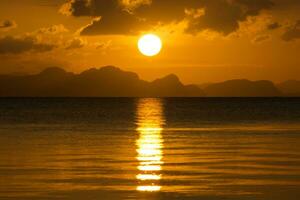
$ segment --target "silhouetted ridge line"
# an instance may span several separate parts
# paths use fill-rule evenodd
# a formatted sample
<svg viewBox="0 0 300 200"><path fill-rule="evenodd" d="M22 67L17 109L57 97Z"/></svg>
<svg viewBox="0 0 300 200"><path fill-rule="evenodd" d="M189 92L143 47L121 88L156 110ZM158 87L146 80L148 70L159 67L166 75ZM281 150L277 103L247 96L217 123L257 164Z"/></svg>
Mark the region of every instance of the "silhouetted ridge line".
<svg viewBox="0 0 300 200"><path fill-rule="evenodd" d="M287 96L300 96L300 81L298 80L290 80L283 82L277 85L277 86L282 93L283 93Z"/></svg>
<svg viewBox="0 0 300 200"><path fill-rule="evenodd" d="M67 72L63 69L56 67L48 68L37 74L33 75L0 75L0 97L201 97L205 96L210 97L267 97L290 96L300 96L300 81L292 80L281 83L275 86L272 82L267 80L255 81L251 81L244 79L229 80L221 83L211 83L202 85L201 88L195 85L184 85L176 75L172 74L155 80L151 82L141 80L136 73L124 71L119 68L112 66L107 66L100 68L92 68L79 74Z"/></svg>
<svg viewBox="0 0 300 200"><path fill-rule="evenodd" d="M216 97L275 97L282 96L282 94L276 86L270 81L265 80L257 81L251 81L244 79L237 79L235 80L231 80L219 83L209 84L207 85L203 88L207 96Z"/></svg>
<svg viewBox="0 0 300 200"><path fill-rule="evenodd" d="M97 69L95 68L90 69L78 74L69 73L60 68L54 67L43 70L41 73L34 75L22 76L6 75L0 76L0 96L3 97L182 97L199 97L204 95L203 91L196 86L189 85L188 87L182 84L177 76L173 74L163 78L150 82L141 80L137 74L132 72L127 72L113 66L108 66Z"/></svg>

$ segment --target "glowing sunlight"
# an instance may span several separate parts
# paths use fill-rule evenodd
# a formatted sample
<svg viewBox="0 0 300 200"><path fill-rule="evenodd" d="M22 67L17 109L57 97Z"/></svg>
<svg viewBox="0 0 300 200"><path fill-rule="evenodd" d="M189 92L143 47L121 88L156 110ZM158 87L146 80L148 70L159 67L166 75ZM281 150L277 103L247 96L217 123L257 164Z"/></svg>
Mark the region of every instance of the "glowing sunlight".
<svg viewBox="0 0 300 200"><path fill-rule="evenodd" d="M157 35L151 34L146 34L141 37L138 42L138 47L140 51L143 55L151 57L156 55L160 53L162 47L162 43L161 39Z"/></svg>
<svg viewBox="0 0 300 200"><path fill-rule="evenodd" d="M136 178L140 184L136 187L138 191L146 191L150 192L159 191L161 188L158 181L163 177L160 173L162 169L163 161L163 146L162 127L164 123L162 107L162 102L157 99L142 99L138 101L137 120L137 124L138 126L137 130L139 133L139 137L136 142L137 148L137 159L139 163L138 169L140 173L136 175Z"/></svg>

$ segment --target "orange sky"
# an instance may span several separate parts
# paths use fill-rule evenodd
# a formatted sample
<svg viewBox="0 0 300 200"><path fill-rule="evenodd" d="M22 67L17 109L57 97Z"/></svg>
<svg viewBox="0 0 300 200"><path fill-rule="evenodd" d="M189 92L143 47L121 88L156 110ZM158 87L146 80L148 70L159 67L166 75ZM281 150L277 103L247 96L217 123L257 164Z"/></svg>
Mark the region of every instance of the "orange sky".
<svg viewBox="0 0 300 200"><path fill-rule="evenodd" d="M121 3L117 0L1 0L0 6L0 73L34 73L51 66L58 66L74 72L79 72L92 67L100 67L106 65L114 65L124 69L138 72L142 78L149 80L163 76L170 73L176 73L185 83L200 83L220 81L228 79L245 78L253 80L262 79L269 79L277 82L289 79L300 79L300 15L298 11L300 7L300 1L294 0L184 0L128 0ZM137 41L142 34L150 32L155 33L160 36L163 42L162 52L157 56L150 58L141 55L137 48Z"/></svg>

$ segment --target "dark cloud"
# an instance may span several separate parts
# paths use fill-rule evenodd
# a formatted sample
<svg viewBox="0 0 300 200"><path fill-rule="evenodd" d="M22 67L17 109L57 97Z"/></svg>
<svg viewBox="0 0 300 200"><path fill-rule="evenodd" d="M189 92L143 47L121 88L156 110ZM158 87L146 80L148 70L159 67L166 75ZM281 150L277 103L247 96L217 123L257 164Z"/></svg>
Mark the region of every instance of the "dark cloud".
<svg viewBox="0 0 300 200"><path fill-rule="evenodd" d="M106 16L113 12L119 12L123 10L124 6L122 8L122 4L120 4L121 0L69 0L61 7L60 12L67 15L70 15L78 17L83 16L95 16L93 17L100 16Z"/></svg>
<svg viewBox="0 0 300 200"><path fill-rule="evenodd" d="M77 16L90 16L94 17L91 23L84 27L81 32L82 35L113 34L134 34L138 31L138 27L142 27L141 19L129 12L126 8L125 3L122 7L119 0L70 0L61 8L61 12L68 15Z"/></svg>
<svg viewBox="0 0 300 200"><path fill-rule="evenodd" d="M281 26L282 25L277 22L273 22L275 23L268 24L267 27L268 30L273 30L277 29L281 27Z"/></svg>
<svg viewBox="0 0 300 200"><path fill-rule="evenodd" d="M195 18L191 20L189 26L186 31L192 33L196 33L203 30L208 29L222 33L225 35L227 35L239 29L239 23L244 21L250 16L255 16L259 14L261 10L270 8L273 4L269 1L258 1L254 0L250 1L246 0L224 1L209 1L205 6L205 15Z"/></svg>
<svg viewBox="0 0 300 200"><path fill-rule="evenodd" d="M227 35L231 33L236 31L239 27L239 22L245 21L249 16L255 16L259 14L263 9L268 9L274 4L269 0L185 0L187 1L179 0L166 0L162 1L156 0L149 6L149 10L158 22L161 18L161 14L164 17L162 22L179 21L183 19L187 19L189 23L186 32L194 34L207 29L221 33ZM152 7L155 3L156 5Z"/></svg>
<svg viewBox="0 0 300 200"><path fill-rule="evenodd" d="M92 12L92 8L88 0L70 0L62 6L60 10L60 12L67 15L80 16L88 16L93 15Z"/></svg>
<svg viewBox="0 0 300 200"><path fill-rule="evenodd" d="M14 37L10 36L8 36L0 38L0 54L19 54L30 51L41 52L51 51L55 46L50 44L38 43L36 39L36 38L29 36L21 38Z"/></svg>
<svg viewBox="0 0 300 200"><path fill-rule="evenodd" d="M298 0L272 0L276 6L277 9L283 10L287 9L296 8L300 6L300 1Z"/></svg>
<svg viewBox="0 0 300 200"><path fill-rule="evenodd" d="M17 27L17 26L16 22L15 22L11 20L5 20L1 22L0 23L0 30L7 30L12 29Z"/></svg>
<svg viewBox="0 0 300 200"><path fill-rule="evenodd" d="M269 0L70 0L62 6L61 10L64 14L75 16L88 16L99 17L81 31L83 35L108 34L133 34L139 31L147 29L151 26L155 26L159 24L168 24L172 22L179 22L183 20L188 20L187 33L197 33L207 29L227 35L235 31L239 28L239 23L245 21L247 17L259 15L262 10L271 8L274 4Z"/></svg>
<svg viewBox="0 0 300 200"><path fill-rule="evenodd" d="M126 12L122 12L118 13L111 13L108 17L98 18L94 19L91 23L83 28L81 32L81 35L97 35L101 34L102 35L128 35L137 34L140 30L144 30L146 27L150 27L151 26L147 25L133 15Z"/></svg>
<svg viewBox="0 0 300 200"><path fill-rule="evenodd" d="M283 35L282 34L282 39L285 41L291 41L295 40L300 39L300 20L299 20L292 26L287 28L287 29Z"/></svg>

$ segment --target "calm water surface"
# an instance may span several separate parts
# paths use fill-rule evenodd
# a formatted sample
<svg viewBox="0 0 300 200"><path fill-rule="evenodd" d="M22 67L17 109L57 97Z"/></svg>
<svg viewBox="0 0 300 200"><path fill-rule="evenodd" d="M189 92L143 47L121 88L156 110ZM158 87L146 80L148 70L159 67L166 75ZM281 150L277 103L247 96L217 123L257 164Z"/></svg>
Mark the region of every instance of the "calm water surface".
<svg viewBox="0 0 300 200"><path fill-rule="evenodd" d="M105 99L56 99L14 98L12 99L0 99L0 199L62 199L111 200L128 199L161 200L178 199L233 200L237 199L254 200L300 200L300 99L295 98L287 99L258 98L240 99L205 98L143 99L119 98Z"/></svg>

